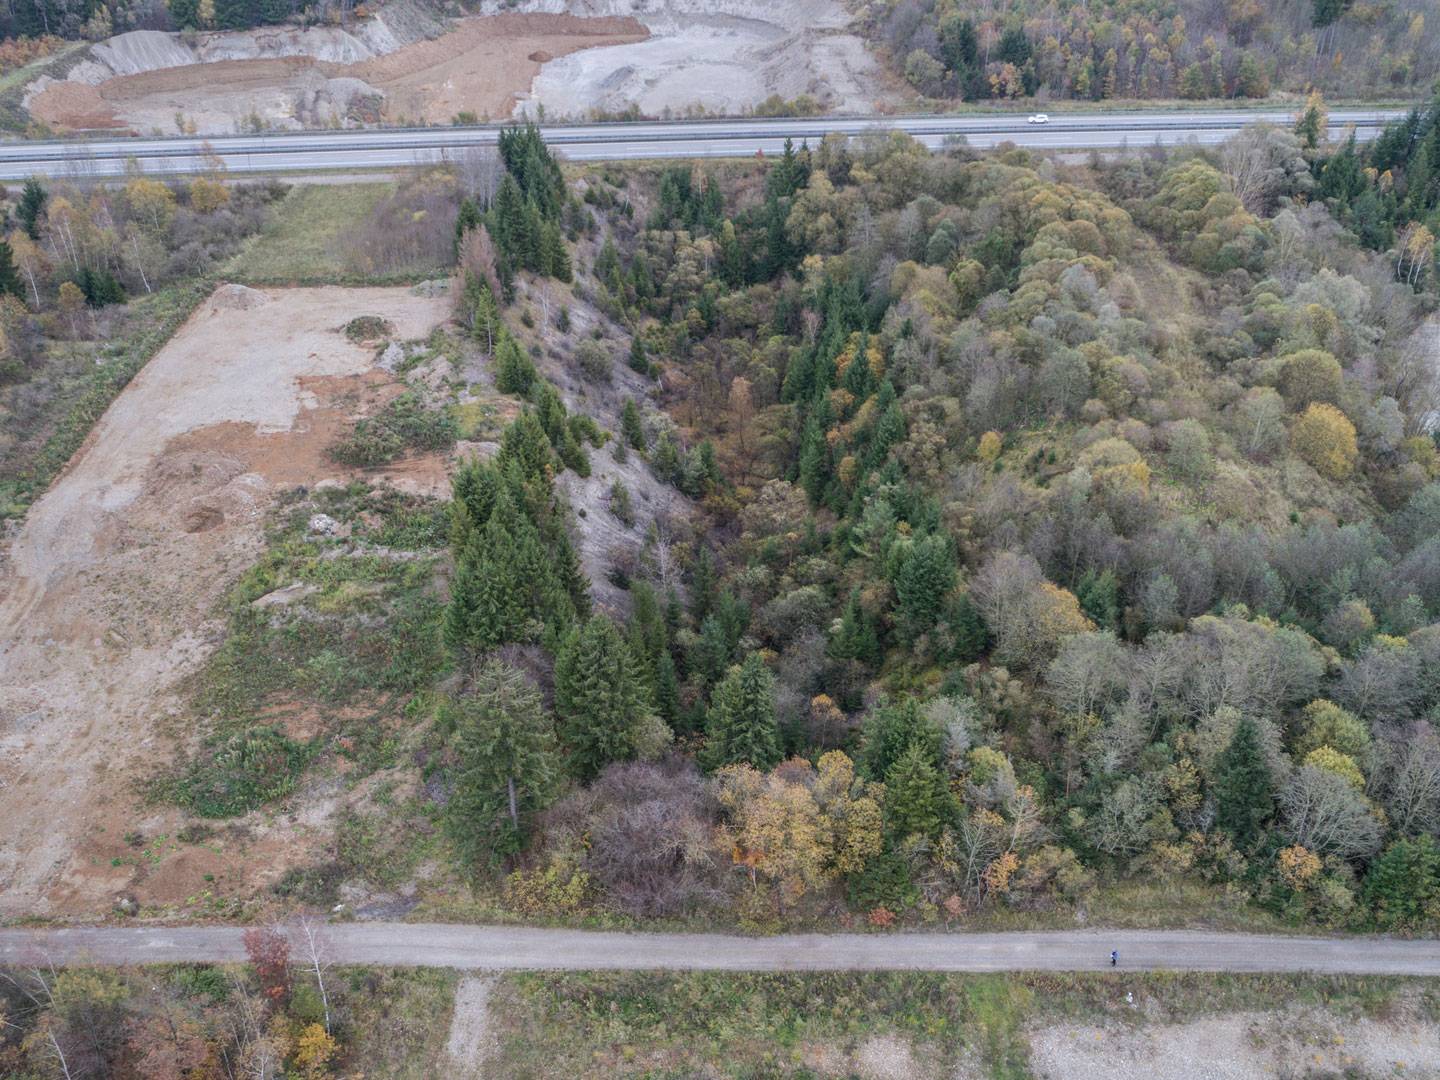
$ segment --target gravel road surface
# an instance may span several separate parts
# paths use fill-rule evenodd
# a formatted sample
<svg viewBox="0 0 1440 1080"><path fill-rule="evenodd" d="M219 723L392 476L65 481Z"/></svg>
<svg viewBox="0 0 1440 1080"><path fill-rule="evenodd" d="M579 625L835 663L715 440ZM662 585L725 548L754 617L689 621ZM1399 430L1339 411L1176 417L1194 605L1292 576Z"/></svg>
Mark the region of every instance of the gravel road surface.
<svg viewBox="0 0 1440 1080"><path fill-rule="evenodd" d="M1122 969L1257 972L1302 972L1440 976L1440 942L1369 938L1334 939L1176 931L1082 931L994 933L797 934L758 938L711 934L625 933L533 928L351 922L327 927L328 950L334 963L370 965L444 967L463 969L698 969L752 971L869 970L1001 971L1016 970L1082 971L1107 968L1109 950L1118 948ZM32 963L129 964L243 960L240 927L33 929L0 930L0 964Z"/></svg>

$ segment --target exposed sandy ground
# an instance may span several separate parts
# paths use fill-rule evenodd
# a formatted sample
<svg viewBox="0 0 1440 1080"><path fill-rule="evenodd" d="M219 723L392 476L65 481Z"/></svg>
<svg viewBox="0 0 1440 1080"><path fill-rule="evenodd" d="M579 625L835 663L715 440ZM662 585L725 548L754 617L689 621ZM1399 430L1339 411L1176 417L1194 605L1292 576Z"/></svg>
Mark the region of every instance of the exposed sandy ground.
<svg viewBox="0 0 1440 1080"><path fill-rule="evenodd" d="M1031 1070L1038 1080L1129 1080L1142 1076L1155 1080L1270 1080L1274 1078L1337 1076L1440 1078L1440 1031L1414 1022L1383 1023L1372 1020L1347 1021L1318 1011L1283 1015L1256 1013L1209 1017L1187 1023L1131 1029L1064 1025L1043 1029L1031 1035Z"/></svg>
<svg viewBox="0 0 1440 1080"><path fill-rule="evenodd" d="M557 479L557 487L576 512L575 529L579 558L591 584L591 597L600 608L621 616L629 611L630 594L610 579L615 565L637 564L652 526L667 538L679 536L692 509L691 501L669 484L658 479L640 453L630 453L623 464L615 460L613 442L590 451L591 475L583 478L568 468ZM513 328L525 345L541 345L536 367L556 387L568 410L592 417L604 430L619 433L624 402L630 398L643 406L654 384L626 364L631 341L628 333L587 302L576 296L573 288L550 280L524 278L517 282L517 296L536 315L534 330ZM573 361L574 352L598 327L615 362L610 380L598 382L584 378ZM662 597L668 588L682 589L673 552L663 566L658 550L651 548L651 569L659 580ZM635 524L627 526L609 511L609 493L617 480L630 492ZM570 333L561 333L554 325L554 316L563 305L572 320ZM488 370L466 374L477 379L491 380Z"/></svg>
<svg viewBox="0 0 1440 1080"><path fill-rule="evenodd" d="M263 518L276 487L338 475L322 451L354 414L368 412L396 392L390 377L373 369L374 348L351 343L338 328L358 314L383 315L401 338L420 338L448 316L448 300L399 289L296 289L262 293L226 285L206 302L112 405L54 487L35 504L0 559L0 834L0 917L103 912L121 891L152 904L178 903L194 892L204 873L230 872L259 883L284 871L282 854L306 843L307 819L235 834L215 844L141 855L122 840L133 829L150 838L174 836L179 813L141 805L134 783L166 760L173 744L165 731L180 709L176 682L196 669L218 641L215 601L261 551ZM432 492L445 488L444 463L421 461L395 476L396 485Z"/></svg>
<svg viewBox="0 0 1440 1080"><path fill-rule="evenodd" d="M412 117L443 124L465 109L483 118L502 119L510 114L518 97L526 91L544 62L582 50L642 41L649 37L646 28L632 17L583 18L569 15L504 14L462 20L454 31L434 41L421 42L391 54L345 68L345 75L363 80L385 93L387 117Z"/></svg>
<svg viewBox="0 0 1440 1080"><path fill-rule="evenodd" d="M634 15L652 32L647 41L578 53L546 65L534 82L530 97L516 111L533 113L543 103L548 117L585 117L594 109L617 112L635 103L646 116L699 110L732 115L745 112L776 93L785 100L808 94L829 110L868 114L887 98L883 73L859 36L849 31L851 17L840 0L570 0L484 0L483 11L511 5L523 11L571 13L585 15Z"/></svg>
<svg viewBox="0 0 1440 1080"><path fill-rule="evenodd" d="M857 33L841 0L482 0L480 17L461 19L448 32L422 7L398 0L353 27L274 28L202 35L192 42L161 32L133 31L100 44L60 82L43 76L27 89L25 103L35 117L58 127L174 131L177 113L203 133L225 133L245 127L254 116L276 127L322 126L376 120L445 123L464 110L496 120L515 114L576 118L638 106L643 114L745 113L775 94L787 100L806 94L831 111L868 114L894 98L883 72ZM377 116L373 100L386 99Z"/></svg>
<svg viewBox="0 0 1440 1080"><path fill-rule="evenodd" d="M484 1067L485 1060L494 1050L496 1041L489 1027L489 998L494 985L494 977L471 976L463 979L457 987L446 1051L451 1071L446 1075L454 1080L484 1080L487 1073Z"/></svg>
<svg viewBox="0 0 1440 1080"><path fill-rule="evenodd" d="M88 68L69 81L48 83L28 98L28 108L37 119L65 128L127 127L146 133L156 129L173 132L179 114L203 133L228 132L243 126L252 115L278 127L320 126L344 121L368 96L383 96L382 115L388 122L446 123L463 110L494 120L508 116L545 61L583 49L643 41L649 32L632 17L582 18L568 15L510 14L461 19L449 33L349 63L328 59L331 55L353 56L359 47L344 49L328 39L310 44L315 53L289 53L251 58L222 58L177 66L175 61L194 54L158 48L126 51L136 71L98 80Z"/></svg>

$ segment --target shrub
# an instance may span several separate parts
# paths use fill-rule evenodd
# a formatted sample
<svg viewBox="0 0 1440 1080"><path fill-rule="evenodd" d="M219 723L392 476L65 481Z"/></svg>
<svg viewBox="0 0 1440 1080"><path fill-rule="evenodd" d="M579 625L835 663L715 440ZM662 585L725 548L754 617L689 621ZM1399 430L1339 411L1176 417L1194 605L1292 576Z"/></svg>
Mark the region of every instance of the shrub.
<svg viewBox="0 0 1440 1080"><path fill-rule="evenodd" d="M211 743L201 757L188 768L176 786L175 801L200 816L213 818L238 816L289 793L309 758L309 748L288 738L276 726L258 726Z"/></svg>
<svg viewBox="0 0 1440 1080"><path fill-rule="evenodd" d="M613 367L613 358L609 349L601 342L591 339L587 339L579 344L574 353L575 360L583 376L590 381L608 383L612 377Z"/></svg>
<svg viewBox="0 0 1440 1080"><path fill-rule="evenodd" d="M333 444L328 450L330 457L338 463L358 468L372 468L392 462L408 449L419 451L441 451L453 445L459 433L455 419L447 409L426 409L415 393L405 393L388 404L378 416L359 421L350 435Z"/></svg>
<svg viewBox="0 0 1440 1080"><path fill-rule="evenodd" d="M1339 481L1347 479L1353 474L1358 456L1355 427L1343 413L1332 405L1316 403L1310 405L1292 426L1290 437L1292 447L1299 456L1328 479Z"/></svg>
<svg viewBox="0 0 1440 1080"><path fill-rule="evenodd" d="M362 342L375 341L390 336L393 332L393 325L381 317L373 315L364 315L351 319L344 327L345 337L354 342Z"/></svg>

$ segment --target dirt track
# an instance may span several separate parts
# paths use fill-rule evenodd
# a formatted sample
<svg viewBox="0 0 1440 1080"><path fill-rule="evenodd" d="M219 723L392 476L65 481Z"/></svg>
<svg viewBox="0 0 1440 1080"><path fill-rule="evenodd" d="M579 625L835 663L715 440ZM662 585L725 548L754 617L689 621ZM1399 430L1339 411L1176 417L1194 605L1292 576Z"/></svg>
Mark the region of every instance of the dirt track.
<svg viewBox="0 0 1440 1080"><path fill-rule="evenodd" d="M384 395L390 379L372 371L374 350L348 341L339 328L357 314L380 314L405 338L421 337L446 317L448 301L399 289L274 289L268 295L227 285L207 300L116 400L50 491L34 505L0 561L0 822L0 917L104 911L122 890L153 904L180 903L203 873L224 869L246 876L277 871L280 855L306 842L291 828L259 834L246 856L197 847L153 867L122 840L131 829L152 837L174 834L178 812L143 805L136 783L168 760L174 745L166 733L181 710L175 683L198 667L217 641L216 600L261 550L263 518L275 487L343 473L325 459L324 449L350 417ZM443 484L443 469L417 479L421 486Z"/></svg>
<svg viewBox="0 0 1440 1080"><path fill-rule="evenodd" d="M1075 971L1108 970L1109 949L1120 950L1123 971L1170 970L1440 976L1440 942L1369 938L1331 939L1176 931L1084 931L976 934L957 933L790 935L760 938L714 934L628 933L506 927L378 923L332 925L325 930L329 958L336 963L477 969L812 971L839 970L1017 971L1022 970ZM0 964L48 959L58 963L126 964L228 961L244 959L240 927L108 928L0 931Z"/></svg>

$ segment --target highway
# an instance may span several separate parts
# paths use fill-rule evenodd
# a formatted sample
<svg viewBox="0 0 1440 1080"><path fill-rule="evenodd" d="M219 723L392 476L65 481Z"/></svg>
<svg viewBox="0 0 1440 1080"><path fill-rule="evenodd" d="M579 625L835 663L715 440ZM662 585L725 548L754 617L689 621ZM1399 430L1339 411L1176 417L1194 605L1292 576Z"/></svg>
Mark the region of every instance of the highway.
<svg viewBox="0 0 1440 1080"><path fill-rule="evenodd" d="M500 970L690 970L781 971L888 970L989 972L1030 970L1105 971L1111 949L1117 949L1122 970L1273 972L1440 976L1440 942L1430 939L1292 937L1192 931L1098 930L983 933L799 934L753 937L721 934L634 933L526 927L382 923L329 924L322 931L325 956L334 963ZM244 957L241 926L142 927L0 929L0 967L59 964L100 965L241 961Z"/></svg>
<svg viewBox="0 0 1440 1080"><path fill-rule="evenodd" d="M1055 150L1105 150L1195 142L1206 146L1221 143L1249 123L1294 124L1294 114L1286 111L1154 111L1054 114L1045 125L1031 124L1020 114L913 117L683 121L544 126L545 140L571 161L592 161L770 156L781 152L786 140L817 142L831 131L857 137L876 131L900 130L934 150L961 136L979 150L1010 142L1029 148ZM124 174L132 159L147 174L206 172L217 157L230 173L394 169L453 161L469 147L495 145L499 127L468 127L300 132L209 137L105 138L0 143L0 180L20 180L31 176L100 177ZM1330 114L1330 132L1338 138L1353 124L1359 140L1374 138L1385 124L1405 114L1398 110L1338 110Z"/></svg>

